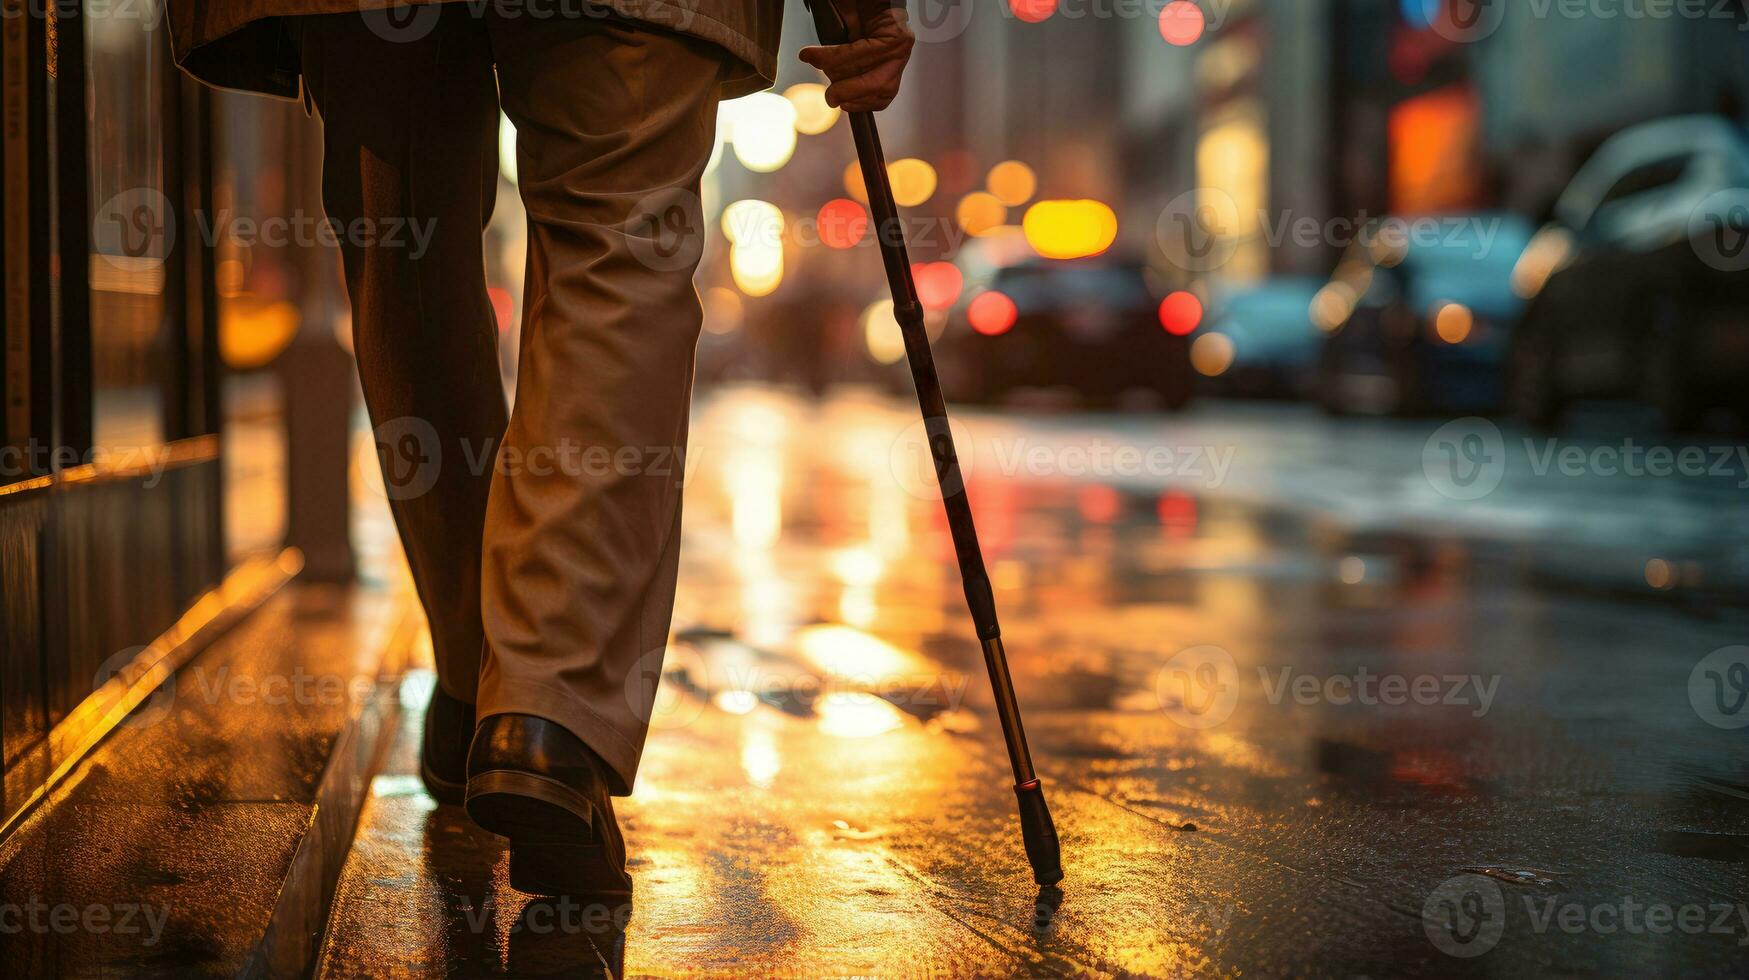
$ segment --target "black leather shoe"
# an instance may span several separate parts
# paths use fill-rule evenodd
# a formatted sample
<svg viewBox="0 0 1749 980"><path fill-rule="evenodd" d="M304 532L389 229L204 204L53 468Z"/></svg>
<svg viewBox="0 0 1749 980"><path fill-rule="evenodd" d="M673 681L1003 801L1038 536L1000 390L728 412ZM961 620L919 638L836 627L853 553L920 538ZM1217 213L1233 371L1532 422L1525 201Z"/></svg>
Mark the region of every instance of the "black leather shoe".
<svg viewBox="0 0 1749 980"><path fill-rule="evenodd" d="M467 752L475 727L475 706L452 697L444 692L440 684L434 684L431 697L426 708L420 756L420 774L429 795L440 804L461 805L465 798Z"/></svg>
<svg viewBox="0 0 1749 980"><path fill-rule="evenodd" d="M529 715L500 713L482 720L474 737L467 761L466 810L477 825L509 840L511 885L520 891L541 895L610 895L631 893L631 882L625 870L625 846L612 809L606 766L586 744L558 723Z"/></svg>

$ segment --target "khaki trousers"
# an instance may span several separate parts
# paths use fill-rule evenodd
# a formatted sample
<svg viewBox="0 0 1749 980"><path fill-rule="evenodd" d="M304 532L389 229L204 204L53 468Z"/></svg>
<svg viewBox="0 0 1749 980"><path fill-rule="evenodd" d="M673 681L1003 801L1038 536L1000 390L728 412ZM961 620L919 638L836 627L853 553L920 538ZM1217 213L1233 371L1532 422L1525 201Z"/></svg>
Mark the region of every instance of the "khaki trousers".
<svg viewBox="0 0 1749 980"><path fill-rule="evenodd" d="M682 474L694 356L702 315L691 279L703 244L698 186L715 138L716 96L725 58L707 42L616 19L475 16L471 5L455 4L414 38L351 14L295 18L305 80L325 127L323 201L340 238L359 368L395 519L432 632L440 684L484 716L515 711L554 720L581 738L611 766L617 794L630 792L645 738L672 613L680 536ZM518 129L517 169L530 232L515 410L508 417L498 375L494 319L484 280L482 229L490 216L497 171L496 135L499 104ZM430 229L423 250L416 234L390 235L392 228Z"/></svg>

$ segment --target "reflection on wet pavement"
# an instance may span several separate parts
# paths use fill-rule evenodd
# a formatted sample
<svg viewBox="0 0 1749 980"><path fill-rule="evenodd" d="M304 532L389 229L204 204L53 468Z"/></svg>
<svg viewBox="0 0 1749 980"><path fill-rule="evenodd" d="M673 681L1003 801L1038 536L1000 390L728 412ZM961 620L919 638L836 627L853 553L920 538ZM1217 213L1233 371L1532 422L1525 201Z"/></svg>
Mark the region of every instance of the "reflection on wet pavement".
<svg viewBox="0 0 1749 980"><path fill-rule="evenodd" d="M1749 938L1749 762L1742 731L1695 699L1706 658L1740 640L1744 619L1733 608L1622 600L1612 579L1545 587L1542 533L1482 534L1475 513L1439 521L1402 502L1402 482L1340 473L1350 437L1302 415L1244 420L973 419L971 488L1029 732L1063 840L1067 878L1060 892L1034 889L1020 847L1002 748L939 508L918 476L904 405L844 398L816 407L764 392L734 392L703 402L694 431L681 596L658 709L635 794L622 810L638 894L623 946L628 975L1393 975L1474 971L1632 974L1741 971ZM494 840L425 798L412 776L418 716L410 711L393 759L379 778L337 898L324 975L572 974L613 960L613 929L535 929ZM1233 487L1077 471L1047 449L1035 467L1002 465L1068 433L1083 443L1233 446ZM1638 524L1613 547L1686 548L1698 527L1732 518L1715 497L1697 496ZM1373 453L1417 474L1427 428L1378 429ZM1587 487L1521 488L1543 512L1591 506ZM1270 481L1344 499L1339 511L1262 492Z"/></svg>

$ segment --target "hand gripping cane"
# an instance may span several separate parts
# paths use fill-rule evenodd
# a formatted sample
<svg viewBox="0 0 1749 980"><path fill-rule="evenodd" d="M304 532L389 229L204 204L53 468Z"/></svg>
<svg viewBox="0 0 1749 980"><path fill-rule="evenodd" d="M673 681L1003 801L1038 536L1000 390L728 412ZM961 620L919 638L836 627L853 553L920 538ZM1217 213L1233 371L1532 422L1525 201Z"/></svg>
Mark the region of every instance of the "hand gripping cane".
<svg viewBox="0 0 1749 980"><path fill-rule="evenodd" d="M1058 838L1030 756L1001 638L990 581L986 572L949 425L947 411L934 363L896 206L873 113L849 111L848 116L867 192L875 229L925 427L969 607L980 641L1014 778L1025 850L1039 886L1052 886L1063 879ZM830 0L807 0L821 43L830 45L850 42L849 30Z"/></svg>

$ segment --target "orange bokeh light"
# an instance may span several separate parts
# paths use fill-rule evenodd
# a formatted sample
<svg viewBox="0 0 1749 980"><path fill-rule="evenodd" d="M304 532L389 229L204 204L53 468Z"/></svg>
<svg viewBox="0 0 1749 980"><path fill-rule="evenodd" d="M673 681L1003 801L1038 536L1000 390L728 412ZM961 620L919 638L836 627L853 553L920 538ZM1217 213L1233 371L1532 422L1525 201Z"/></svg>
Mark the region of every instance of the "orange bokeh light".
<svg viewBox="0 0 1749 980"><path fill-rule="evenodd" d="M1009 0L1009 8L1016 18L1028 23L1037 23L1046 20L1056 12L1058 5L1058 0Z"/></svg>

